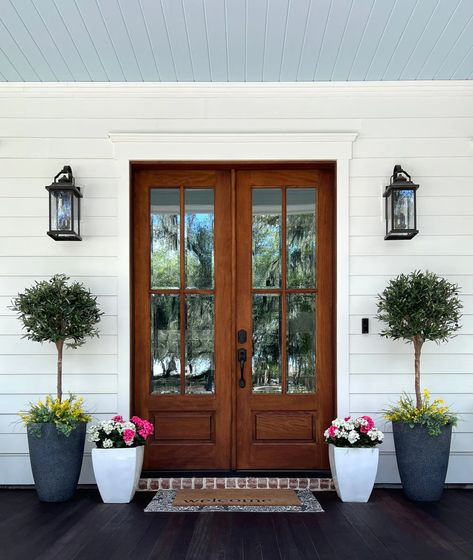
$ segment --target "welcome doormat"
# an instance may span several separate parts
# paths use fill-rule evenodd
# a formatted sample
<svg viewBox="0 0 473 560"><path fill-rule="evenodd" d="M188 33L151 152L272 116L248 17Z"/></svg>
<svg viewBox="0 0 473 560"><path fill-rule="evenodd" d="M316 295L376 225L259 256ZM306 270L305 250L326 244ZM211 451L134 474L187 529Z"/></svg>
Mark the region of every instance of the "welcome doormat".
<svg viewBox="0 0 473 560"><path fill-rule="evenodd" d="M294 490L262 489L249 489L244 490L236 489L198 489L194 490L190 489L178 490L175 498L173 502L173 507L186 507L191 505L208 506L216 505L219 506L230 506L234 505L243 506L301 506L301 501Z"/></svg>
<svg viewBox="0 0 473 560"><path fill-rule="evenodd" d="M248 490L235 489L203 490L192 490L159 490L144 511L149 512L258 512L324 512L321 506L310 490L283 490L279 489L263 490L256 489Z"/></svg>

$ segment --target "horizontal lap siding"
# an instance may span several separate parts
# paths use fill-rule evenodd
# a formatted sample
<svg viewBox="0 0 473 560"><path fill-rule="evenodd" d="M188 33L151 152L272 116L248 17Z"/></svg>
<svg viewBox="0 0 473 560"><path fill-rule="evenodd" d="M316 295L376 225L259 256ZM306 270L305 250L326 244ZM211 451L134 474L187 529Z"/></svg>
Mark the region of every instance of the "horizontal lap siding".
<svg viewBox="0 0 473 560"><path fill-rule="evenodd" d="M117 180L119 172L108 133L118 132L358 132L350 167L350 304L346 314L350 335L350 410L339 413L372 413L386 430L378 478L381 482L398 482L390 425L382 419L382 412L404 389L411 390L413 361L411 347L379 338L380 325L372 318L376 312L375 296L395 274L425 267L461 284L465 314L461 334L445 346L426 345L423 359L424 383L436 395L442 395L463 417L453 436L448 482L472 482L473 458L473 232L473 98L470 92L448 95L441 89L421 93L370 91L316 91L312 98L289 91L274 95L268 89L223 93L199 93L199 89L147 90L141 94L131 86L118 91L83 87L70 92L36 86L33 91L0 88L0 484L31 483L24 428L16 422L15 413L49 391L54 391L55 348L21 340L21 328L8 306L18 291L59 271L90 286L104 312L101 338L88 341L82 349L66 352L64 363L64 388L84 395L88 407L98 420L117 412L118 363L117 359L119 310L118 305L120 258ZM72 165L78 184L83 188L82 243L56 243L47 237L47 193L44 188L64 164ZM419 235L410 242L385 242L381 195L393 168L399 162L421 186L418 192ZM93 482L88 448L85 457L81 482ZM361 317L370 317L370 335L361 335ZM169 148L178 155L178 143Z"/></svg>

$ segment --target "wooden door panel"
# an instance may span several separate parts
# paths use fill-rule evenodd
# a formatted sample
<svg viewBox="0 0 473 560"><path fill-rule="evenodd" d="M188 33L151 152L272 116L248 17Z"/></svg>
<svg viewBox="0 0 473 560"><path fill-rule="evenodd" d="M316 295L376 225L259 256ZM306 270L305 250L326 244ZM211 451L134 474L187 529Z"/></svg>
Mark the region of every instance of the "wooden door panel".
<svg viewBox="0 0 473 560"><path fill-rule="evenodd" d="M247 349L248 356L252 355L254 321L252 308L254 295L273 296L279 298L279 326L278 335L280 342L279 373L274 387L269 386L262 389L280 393L255 394L252 389L252 367L251 358L245 365L245 388L237 388L238 445L237 466L241 469L293 469L328 468L327 450L323 440L323 432L333 413L334 390L333 383L333 338L334 334L333 303L333 250L334 244L333 173L325 170L303 171L289 169L281 171L237 171L237 208L238 222L237 243L237 328L248 331L248 342L238 346ZM316 212L316 285L305 288L289 288L286 232L288 225L288 193L297 188L316 189ZM293 293L316 297L316 380L314 393L289 394L289 371L286 344L288 303ZM281 281L267 287L253 287L252 258L252 192L259 189L268 189L268 207L281 207L280 214L275 210L280 229L280 255L273 260L280 261ZM280 199L276 196L279 189Z"/></svg>
<svg viewBox="0 0 473 560"><path fill-rule="evenodd" d="M226 171L202 170L136 170L133 175L133 228L134 234L133 257L134 316L134 409L136 413L151 420L155 425L154 439L146 447L144 469L230 469L231 429L231 374L233 362L229 349L228 338L232 328L232 315L228 302L231 298L231 278L232 254L227 249L231 244L231 219L230 173ZM199 188L213 189L214 205L214 287L202 289L187 287L184 260L184 254L190 241L184 238L184 205L189 192ZM155 197L164 196L168 189L179 190L179 206L172 211L180 216L176 229L179 233L179 287L155 289L151 284L150 260L151 250L150 199L152 188ZM179 297L178 326L179 338L177 342L179 362L170 372L180 370L179 385L172 388L175 394L159 394L160 388L152 391L151 298L156 295ZM186 307L192 297L213 297L214 307L214 394L190 394L184 374L188 374L187 343L192 334L187 331L189 317Z"/></svg>

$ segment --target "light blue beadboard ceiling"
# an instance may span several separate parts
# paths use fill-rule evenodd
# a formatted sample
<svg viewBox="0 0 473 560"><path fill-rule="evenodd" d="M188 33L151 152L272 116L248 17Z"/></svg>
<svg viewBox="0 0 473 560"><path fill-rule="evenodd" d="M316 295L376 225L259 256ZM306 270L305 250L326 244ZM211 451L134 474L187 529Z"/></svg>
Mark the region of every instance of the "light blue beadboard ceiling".
<svg viewBox="0 0 473 560"><path fill-rule="evenodd" d="M473 0L0 0L0 80L11 82L142 82L254 82L410 80L473 80Z"/></svg>

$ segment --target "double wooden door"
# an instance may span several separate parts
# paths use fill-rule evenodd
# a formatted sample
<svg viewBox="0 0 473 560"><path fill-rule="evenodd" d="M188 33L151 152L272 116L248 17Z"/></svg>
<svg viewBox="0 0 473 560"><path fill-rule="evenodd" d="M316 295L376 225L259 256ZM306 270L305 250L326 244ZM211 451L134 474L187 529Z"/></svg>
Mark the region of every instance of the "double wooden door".
<svg viewBox="0 0 473 560"><path fill-rule="evenodd" d="M333 292L334 234L334 175L331 166L294 167L180 166L136 166L132 172L133 304L133 347L134 412L154 422L155 434L145 453L146 470L269 469L309 469L329 467L322 433L333 415L334 389L334 296Z"/></svg>

